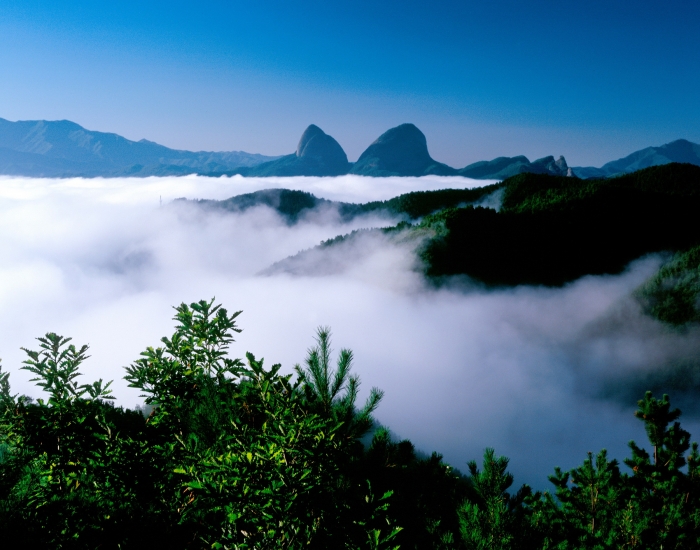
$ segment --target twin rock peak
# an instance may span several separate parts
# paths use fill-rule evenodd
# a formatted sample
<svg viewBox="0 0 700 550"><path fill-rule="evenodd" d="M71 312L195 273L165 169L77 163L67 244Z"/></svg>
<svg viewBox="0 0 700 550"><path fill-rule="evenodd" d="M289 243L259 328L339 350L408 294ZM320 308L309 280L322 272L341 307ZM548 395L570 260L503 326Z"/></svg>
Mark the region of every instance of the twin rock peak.
<svg viewBox="0 0 700 550"><path fill-rule="evenodd" d="M344 150L336 140L314 124L309 125L301 136L295 153L255 166L237 171L248 176L335 176L349 174L383 177L391 176L458 175L481 179L500 179L523 172L545 173L557 175L572 175L563 156L556 160L551 156L531 162L525 157L501 157L492 161L478 162L459 170L434 160L429 153L425 136L414 124L406 123L390 129L377 138L360 156L357 162L350 163Z"/></svg>

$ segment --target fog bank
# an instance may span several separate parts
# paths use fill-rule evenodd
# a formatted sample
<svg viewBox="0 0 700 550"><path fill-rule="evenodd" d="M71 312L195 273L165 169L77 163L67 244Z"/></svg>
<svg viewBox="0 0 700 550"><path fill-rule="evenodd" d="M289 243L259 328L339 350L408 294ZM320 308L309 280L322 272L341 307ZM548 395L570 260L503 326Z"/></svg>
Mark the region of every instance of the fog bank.
<svg viewBox="0 0 700 550"><path fill-rule="evenodd" d="M108 180L64 180L0 179L0 353L15 392L39 396L27 372L18 370L24 357L19 347L37 348L34 338L50 330L74 338L76 344L90 343L92 356L84 365L85 380L112 379L119 402L130 407L141 401L122 379L123 369L147 346L172 333L172 305L214 297L231 310L244 310L238 321L243 329L231 351L240 358L249 350L269 363L281 362L287 371L303 360L318 325L332 326L335 348L348 347L354 350L364 392L377 385L387 393L376 414L379 420L426 452L439 451L455 466L464 470L466 461L480 458L484 447L495 446L497 453L509 456L518 481L547 487L546 477L557 464L568 469L584 460L585 452L608 448L614 457L625 458L627 440L644 441L643 425L631 416L639 396L634 382L671 365L699 356L698 332L674 333L642 315L629 293L659 266L659 257L641 259L619 276L587 277L559 289L525 287L486 291L467 282L439 289L426 285L417 271L412 243L371 233L351 250L336 249L329 257L315 254L304 270L256 276L274 263L325 240L356 229L386 225L391 219L373 216L342 223L332 212L318 213L290 227L272 210L262 207L236 214L201 209L189 202L170 203L176 197L218 199L276 186L304 190L329 199L356 202L387 199L406 191L487 184L459 178L342 178L159 178ZM685 427L700 438L700 430L692 418L682 417Z"/></svg>

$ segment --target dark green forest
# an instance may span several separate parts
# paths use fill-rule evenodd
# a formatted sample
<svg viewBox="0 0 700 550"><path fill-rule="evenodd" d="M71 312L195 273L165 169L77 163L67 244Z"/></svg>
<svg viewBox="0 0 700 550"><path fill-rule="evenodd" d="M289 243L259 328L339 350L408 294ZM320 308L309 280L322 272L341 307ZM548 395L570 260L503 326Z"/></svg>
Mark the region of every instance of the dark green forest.
<svg viewBox="0 0 700 550"><path fill-rule="evenodd" d="M700 167L687 164L668 164L609 179L591 180L532 174L521 174L503 181L504 193L500 211L475 207L451 208L426 216L419 227L433 229L436 235L422 251L427 274L434 278L456 275L468 275L489 285L560 285L588 274L619 273L633 260L650 253L664 251L684 251L700 243L700 232L697 221L700 210Z"/></svg>
<svg viewBox="0 0 700 550"><path fill-rule="evenodd" d="M647 313L671 325L679 326L700 322L700 246L695 246L689 250L676 253L671 260L662 266L658 273L637 290L636 294Z"/></svg>
<svg viewBox="0 0 700 550"><path fill-rule="evenodd" d="M550 492L513 487L507 459L486 448L481 462L470 461L464 474L445 464L438 453L423 459L409 441L393 441L387 429L375 425L372 415L382 401L382 391L373 387L365 403L357 403L360 379L352 373L352 350L332 351L330 330L321 326L304 362L290 375L248 352L244 361L228 355L238 328L237 316L211 300L175 307L175 332L125 367L125 379L142 393L146 405L134 411L113 405L109 382L80 383L80 368L90 350L52 332L38 339L38 350L27 349L24 365L46 397L39 399L12 394L8 373L0 373L0 536L7 547L49 548L414 549L691 549L700 546L700 452L678 421L680 411L672 408L668 396L643 395L635 415L645 426L649 442L629 444L630 456L620 464L603 451L583 457L582 465L567 472L553 467Z"/></svg>
<svg viewBox="0 0 700 550"><path fill-rule="evenodd" d="M372 212L384 212L404 219L395 226L376 230L392 236L407 230L426 240L418 251L427 280L438 285L464 276L486 286L540 285L560 286L586 275L619 274L633 261L651 253L671 254L669 262L635 294L647 313L669 324L678 326L700 321L700 227L697 222L700 205L700 167L689 164L671 163L612 178L586 180L542 174L522 173L496 184L473 189L426 191L403 194L390 200L356 204L327 201L300 191L270 190L234 197L226 201L207 201L208 205L229 210L239 210L262 204L273 207L289 223L296 223L305 211L322 206L335 207L344 220ZM502 196L500 210L478 206L479 202L495 194ZM322 242L321 247L338 245L360 233L356 231Z"/></svg>
<svg viewBox="0 0 700 550"><path fill-rule="evenodd" d="M685 253L700 243L700 229L696 221L700 208L700 166L671 163L612 178L586 179L527 173L519 174L497 184L471 189L450 189L407 193L388 200L358 204L329 201L301 191L273 189L241 195L222 201L197 201L204 207L236 212L263 205L273 208L289 224L297 223L307 212L319 208L335 208L343 221L374 212L402 217L403 221L386 232L408 229L430 236L420 253L427 279L439 284L445 277L466 276L490 286L529 284L558 286L590 274L619 274L630 262L647 254L659 252ZM645 296L647 310L667 321L698 319L697 299L697 256L674 260L687 267L668 268L657 282L655 292L648 286ZM500 210L478 206L478 202L498 192L502 198ZM677 298L684 301L684 313L659 313ZM682 283L683 290L667 291L672 281ZM684 277L669 274L669 269L686 269ZM345 241L346 236L325 241L322 246ZM661 298L661 285L666 293Z"/></svg>
<svg viewBox="0 0 700 550"><path fill-rule="evenodd" d="M320 198L308 192L284 189L268 189L235 196L225 200L199 200L194 202L201 207L232 212L242 212L258 206L266 206L272 208L290 225L297 223L304 215L315 209L324 208L335 208L343 221L348 221L358 216L375 212L380 212L403 217L408 221L415 221L427 215L443 209L475 202L499 189L501 183L473 189L448 189L433 191L419 191L403 194L385 201L374 201L360 204L332 201Z"/></svg>

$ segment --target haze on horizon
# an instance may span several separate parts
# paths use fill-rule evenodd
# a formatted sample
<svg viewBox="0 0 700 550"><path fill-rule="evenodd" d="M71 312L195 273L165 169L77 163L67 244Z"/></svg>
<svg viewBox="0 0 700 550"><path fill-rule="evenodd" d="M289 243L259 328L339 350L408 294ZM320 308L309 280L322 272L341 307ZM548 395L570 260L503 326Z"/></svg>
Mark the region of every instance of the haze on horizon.
<svg viewBox="0 0 700 550"><path fill-rule="evenodd" d="M92 130L114 132L135 140L145 138L170 147L191 150L236 150L273 155L290 153L304 128L314 122L338 140L353 161L382 132L403 122L413 122L426 134L433 158L455 167L476 161L525 154L531 159L563 154L571 166L597 166L641 148L683 138L700 143L700 36L695 28L700 12L698 2L680 1L660 6L653 2L593 2L561 4L552 1L438 2L296 2L148 2L95 3L79 0L62 2L6 0L0 6L0 116L9 120L70 119Z"/></svg>

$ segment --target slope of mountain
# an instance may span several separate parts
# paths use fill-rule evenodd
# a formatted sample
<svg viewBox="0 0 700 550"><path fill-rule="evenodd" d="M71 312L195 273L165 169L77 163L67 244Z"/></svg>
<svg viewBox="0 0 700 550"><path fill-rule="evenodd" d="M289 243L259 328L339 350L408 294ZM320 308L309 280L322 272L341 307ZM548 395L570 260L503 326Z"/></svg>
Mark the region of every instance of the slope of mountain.
<svg viewBox="0 0 700 550"><path fill-rule="evenodd" d="M681 163L687 163L700 166L700 145L684 139L680 139L658 147L649 147L635 152L623 158L607 163L600 168L588 167L576 167L571 169L579 177L585 178L590 177L606 177L633 172L648 167L662 165L674 162Z"/></svg>
<svg viewBox="0 0 700 550"><path fill-rule="evenodd" d="M427 239L419 253L428 277L436 283L447 277L464 275L490 285L561 285L586 275L619 273L632 261L650 253L665 251L683 251L700 244L700 229L697 223L697 213L700 209L700 167L689 164L673 163L652 167L619 177L589 180L544 174L521 173L495 185L471 190L474 194L460 202L445 191L415 197L422 206L423 217L418 225L400 224L394 229L415 231ZM483 197L502 192L501 210L480 207L476 197ZM694 279L682 289L696 289L698 280ZM403 197L403 211L407 214L408 196ZM440 211L429 215L429 204ZM419 217L407 215L403 218L410 220ZM323 247L333 246L328 241Z"/></svg>
<svg viewBox="0 0 700 550"><path fill-rule="evenodd" d="M282 177L297 176L336 176L348 173L350 166L345 152L335 139L321 130L318 126L311 124L302 134L295 153L281 157L277 159L254 166L240 168L230 172L230 174L240 174L245 176L260 177L278 176Z"/></svg>
<svg viewBox="0 0 700 550"><path fill-rule="evenodd" d="M480 161L469 165L459 170L459 174L465 177L476 179L503 179L526 171L531 164L528 158L524 156L519 156L515 157L499 157L491 161Z"/></svg>
<svg viewBox="0 0 700 550"><path fill-rule="evenodd" d="M174 150L146 140L132 141L116 134L90 131L71 121L23 121L13 122L0 118L0 173L5 174L38 177L68 177L73 176L96 177L171 175L204 172L216 174L242 166L251 166L276 158L242 152L194 152Z"/></svg>
<svg viewBox="0 0 700 550"><path fill-rule="evenodd" d="M404 124L386 131L364 151L349 173L368 176L412 176L435 175L457 175L457 170L432 159L428 151L425 135L414 124Z"/></svg>
<svg viewBox="0 0 700 550"><path fill-rule="evenodd" d="M588 274L619 273L629 262L646 254L665 250L678 251L700 243L700 229L697 223L697 213L700 209L700 166L672 163L609 179L588 180L533 174L521 174L504 181L502 185L505 189L500 211L475 208L450 209L424 219L422 224L440 231L441 235L430 243L423 254L428 274L435 277L464 274L492 284L532 284L559 285Z"/></svg>
<svg viewBox="0 0 700 550"><path fill-rule="evenodd" d="M296 190L280 189L268 189L235 196L225 200L198 200L194 201L198 206L209 209L224 210L230 212L244 212L253 208L264 206L274 209L288 224L292 225L307 213L315 209L326 207L333 207L342 209L346 204L319 198L310 193ZM179 199L174 202L190 202L185 199ZM355 207L356 205L347 204L348 207Z"/></svg>
<svg viewBox="0 0 700 550"><path fill-rule="evenodd" d="M479 161L459 170L457 174L474 179L483 179L502 180L521 173L547 174L561 176L568 176L572 175L563 156L561 156L556 160L551 156L545 157L532 162L525 156L519 156L515 157L500 157L490 161Z"/></svg>

